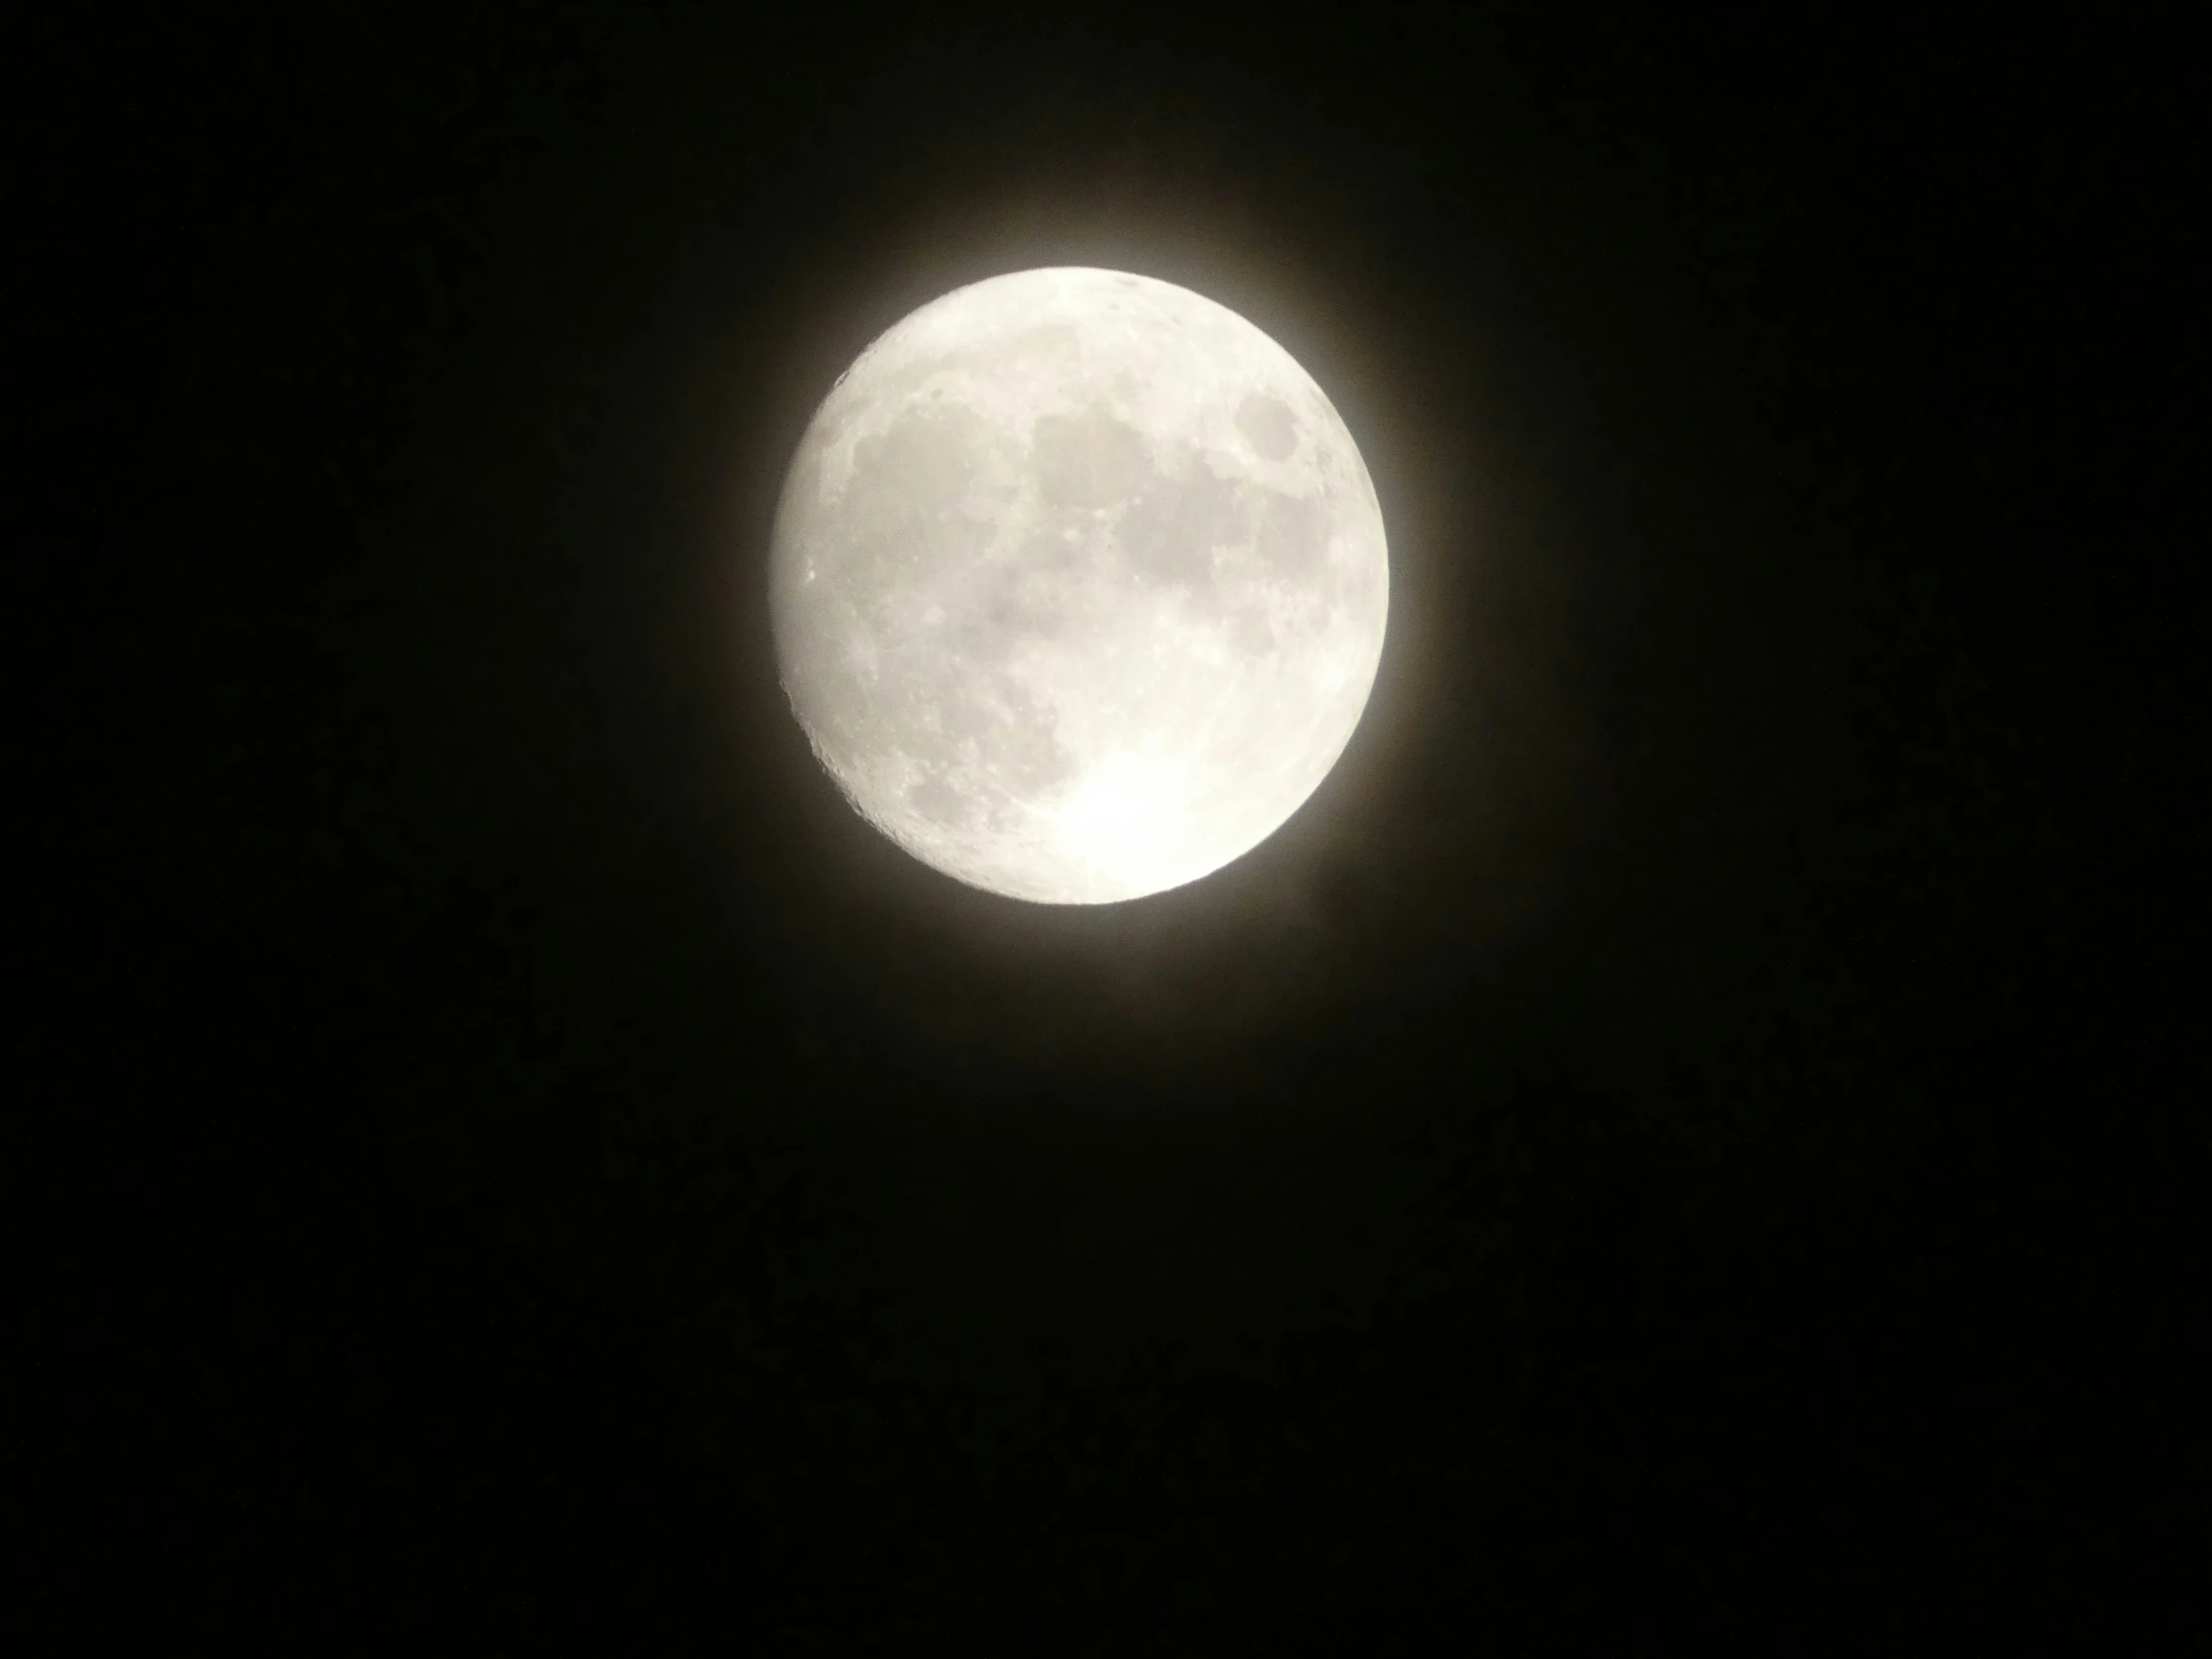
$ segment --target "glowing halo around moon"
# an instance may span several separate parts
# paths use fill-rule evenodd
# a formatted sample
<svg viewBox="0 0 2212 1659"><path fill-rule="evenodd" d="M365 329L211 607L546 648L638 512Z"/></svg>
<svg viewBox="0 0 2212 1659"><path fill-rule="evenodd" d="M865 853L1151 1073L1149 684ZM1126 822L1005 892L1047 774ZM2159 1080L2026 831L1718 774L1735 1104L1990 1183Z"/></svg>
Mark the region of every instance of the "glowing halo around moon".
<svg viewBox="0 0 2212 1659"><path fill-rule="evenodd" d="M1343 754L1373 689L1387 617L1387 558L1380 506L1354 440L1324 392L1282 347L1233 311L1177 285L1125 273L1066 268L1025 271L959 288L914 311L873 342L834 385L804 436L787 475L771 548L772 611L783 685L819 760L865 820L922 862L977 888L1042 903L1106 903L1175 888L1218 869L1270 836L1310 796Z"/></svg>

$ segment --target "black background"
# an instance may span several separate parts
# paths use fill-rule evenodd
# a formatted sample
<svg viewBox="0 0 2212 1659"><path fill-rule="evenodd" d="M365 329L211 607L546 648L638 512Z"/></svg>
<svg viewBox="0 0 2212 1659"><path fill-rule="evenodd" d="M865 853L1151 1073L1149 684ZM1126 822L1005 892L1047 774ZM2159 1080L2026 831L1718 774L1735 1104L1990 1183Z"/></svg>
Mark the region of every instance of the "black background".
<svg viewBox="0 0 2212 1659"><path fill-rule="evenodd" d="M584 1605L776 1650L870 1651L878 1639L1086 1651L1245 1651L1297 1639L1553 1648L1733 1636L1767 1651L2029 1620L2063 1647L2093 1641L2181 1563L2182 1433L2162 1391L2197 1331L2168 1283L2199 1134L2155 1044L2170 888L2153 843L2151 712L2180 697L2141 560L2161 538L2142 471L2166 421L2122 326L2163 270L2143 154L2172 141L2154 45L1799 10L1761 26L1559 10L541 7L207 14L47 43L67 108L33 150L58 297L33 330L71 368L40 408L74 529L37 541L82 589L47 696L73 732L57 776L44 982L71 994L27 1071L69 1131L65 1216L26 1255L71 1366L10 1456L57 1472L36 1526L90 1573L82 1611L163 1602L314 1628L467 1607L514 1619ZM1207 291L1281 339L1331 393L1365 450L1392 538L1391 632L1369 716L1336 774L1277 837L1196 887L1093 911L1029 907L956 887L876 838L819 774L778 692L764 609L764 545L784 464L828 384L878 330L958 282L1045 263L1126 267Z"/></svg>

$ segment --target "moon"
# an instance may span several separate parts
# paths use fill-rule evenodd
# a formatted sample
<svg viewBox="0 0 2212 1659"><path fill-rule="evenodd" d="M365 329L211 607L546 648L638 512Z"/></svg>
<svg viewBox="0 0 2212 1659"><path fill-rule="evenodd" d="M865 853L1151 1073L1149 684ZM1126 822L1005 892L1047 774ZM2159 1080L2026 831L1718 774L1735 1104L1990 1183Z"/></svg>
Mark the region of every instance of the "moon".
<svg viewBox="0 0 2212 1659"><path fill-rule="evenodd" d="M908 315L873 342L832 387L799 444L779 503L771 552L771 609L783 686L819 761L867 822L923 863L975 888L1043 904L1104 904L1176 888L1217 870L1269 837L1312 794L1343 754L1369 699L1383 643L1389 579L1382 510L1355 441L1327 396L1286 350L1235 311L1162 279L1096 269L1057 267L1002 276L951 291Z"/></svg>

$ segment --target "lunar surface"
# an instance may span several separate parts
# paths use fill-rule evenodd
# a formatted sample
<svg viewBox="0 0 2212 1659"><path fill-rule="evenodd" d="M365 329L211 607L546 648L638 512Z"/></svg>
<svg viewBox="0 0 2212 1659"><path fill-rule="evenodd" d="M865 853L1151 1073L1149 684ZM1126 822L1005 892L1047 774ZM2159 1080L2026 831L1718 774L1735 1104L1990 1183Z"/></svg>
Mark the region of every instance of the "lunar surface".
<svg viewBox="0 0 2212 1659"><path fill-rule="evenodd" d="M1370 694L1384 634L1388 571L1380 505L1352 436L1322 390L1282 347L1228 308L1158 279L1098 270L1050 268L1001 276L950 292L906 317L871 344L830 392L796 452L780 503L772 554L773 617L784 687L820 761L869 823L923 862L974 887L1044 903L1109 903L1176 887L1216 870L1269 836L1310 797L1346 748Z"/></svg>

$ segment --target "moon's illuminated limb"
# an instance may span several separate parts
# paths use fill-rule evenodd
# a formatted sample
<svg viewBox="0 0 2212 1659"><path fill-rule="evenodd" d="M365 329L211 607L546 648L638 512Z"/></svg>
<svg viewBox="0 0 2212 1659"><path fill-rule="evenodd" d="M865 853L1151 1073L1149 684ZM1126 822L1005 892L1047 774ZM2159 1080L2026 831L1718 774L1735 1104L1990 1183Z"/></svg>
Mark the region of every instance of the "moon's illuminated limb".
<svg viewBox="0 0 2212 1659"><path fill-rule="evenodd" d="M1369 697L1384 633L1388 576L1381 510L1354 442L1325 394L1281 347L1232 311L1168 282L1105 271L1055 268L1006 276L953 291L908 316L874 342L832 388L802 441L785 484L772 553L773 610L784 685L819 758L864 817L923 862L980 888L1040 902L1109 902L1175 887L1218 869L1268 836L1306 800L1339 758Z"/></svg>

